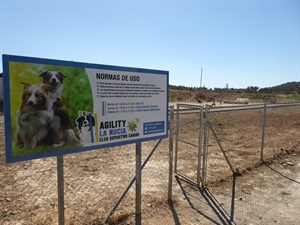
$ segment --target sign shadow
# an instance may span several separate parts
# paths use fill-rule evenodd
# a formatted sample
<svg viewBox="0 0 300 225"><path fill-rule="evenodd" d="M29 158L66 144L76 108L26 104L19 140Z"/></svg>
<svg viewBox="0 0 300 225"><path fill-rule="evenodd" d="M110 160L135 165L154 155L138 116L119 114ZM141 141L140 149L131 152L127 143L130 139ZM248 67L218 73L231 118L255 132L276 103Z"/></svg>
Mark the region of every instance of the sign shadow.
<svg viewBox="0 0 300 225"><path fill-rule="evenodd" d="M207 187L198 187L194 184L183 178L178 176L175 176L177 182L181 190L184 197L191 208L193 209L210 224L228 224L233 225L236 223L233 221L234 211L235 185L236 177L234 174L233 179L233 183L231 201L231 210L230 214L226 211L210 191ZM174 217L175 225L180 224L175 209L170 206L172 213ZM175 222L178 221L178 223Z"/></svg>

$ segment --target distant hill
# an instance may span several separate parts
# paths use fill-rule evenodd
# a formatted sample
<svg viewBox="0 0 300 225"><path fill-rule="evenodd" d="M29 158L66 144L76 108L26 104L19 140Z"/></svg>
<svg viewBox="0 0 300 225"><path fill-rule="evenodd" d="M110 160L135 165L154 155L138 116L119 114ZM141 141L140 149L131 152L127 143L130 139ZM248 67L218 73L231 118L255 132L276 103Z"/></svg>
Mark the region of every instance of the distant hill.
<svg viewBox="0 0 300 225"><path fill-rule="evenodd" d="M288 82L283 84L271 87L260 88L256 86L250 86L244 89L238 88L240 89L232 88L227 89L225 88L220 88L208 89L204 87L203 88L195 87L188 87L180 85L181 86L171 85L170 84L170 89L177 90L185 91L198 92L200 91L208 93L210 92L215 93L251 93L280 94L291 94L296 92L300 92L300 82Z"/></svg>
<svg viewBox="0 0 300 225"><path fill-rule="evenodd" d="M293 93L296 91L300 91L300 82L289 82L279 85L267 88L263 88L259 89L259 92L264 93L286 93L284 94Z"/></svg>

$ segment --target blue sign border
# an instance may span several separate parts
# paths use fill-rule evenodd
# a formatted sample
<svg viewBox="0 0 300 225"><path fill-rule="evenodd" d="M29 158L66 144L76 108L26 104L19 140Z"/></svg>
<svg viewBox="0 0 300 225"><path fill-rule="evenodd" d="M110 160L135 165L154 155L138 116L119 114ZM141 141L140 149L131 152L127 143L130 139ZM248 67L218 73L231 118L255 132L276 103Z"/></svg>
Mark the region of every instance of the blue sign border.
<svg viewBox="0 0 300 225"><path fill-rule="evenodd" d="M3 66L3 71L4 109L5 140L6 150L6 162L9 163L41 158L57 156L74 153L82 152L92 150L100 149L122 145L130 144L134 143L138 143L151 140L167 138L168 136L168 116L169 94L169 71L149 69L128 67L108 65L88 63L69 61L42 58L23 56L12 55L2 54ZM166 134L157 136L131 140L127 140L118 142L84 147L65 150L58 150L51 152L47 152L25 156L20 156L14 157L12 153L11 120L10 92L9 62L16 62L31 63L52 65L61 66L80 67L85 68L100 69L122 71L155 74L166 76L167 81L166 92L166 108L167 106L166 115Z"/></svg>

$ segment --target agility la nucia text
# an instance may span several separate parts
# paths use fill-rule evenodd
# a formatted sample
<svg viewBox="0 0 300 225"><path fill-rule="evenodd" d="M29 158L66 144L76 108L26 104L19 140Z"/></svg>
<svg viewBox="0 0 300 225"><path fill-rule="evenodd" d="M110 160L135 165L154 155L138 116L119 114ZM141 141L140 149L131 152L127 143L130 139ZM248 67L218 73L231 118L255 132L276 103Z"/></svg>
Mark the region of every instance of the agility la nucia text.
<svg viewBox="0 0 300 225"><path fill-rule="evenodd" d="M140 136L139 135L139 133L131 133L127 134L126 125L126 120L118 120L114 121L109 121L101 122L99 127L100 133L99 141L102 142L110 140L121 139Z"/></svg>

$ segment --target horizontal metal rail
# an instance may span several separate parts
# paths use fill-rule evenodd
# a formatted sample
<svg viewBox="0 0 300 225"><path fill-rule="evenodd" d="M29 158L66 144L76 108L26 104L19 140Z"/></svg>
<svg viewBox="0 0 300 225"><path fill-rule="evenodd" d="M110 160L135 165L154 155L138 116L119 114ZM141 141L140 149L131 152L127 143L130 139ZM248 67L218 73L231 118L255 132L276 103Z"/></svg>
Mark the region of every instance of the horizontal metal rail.
<svg viewBox="0 0 300 225"><path fill-rule="evenodd" d="M190 107L204 107L202 105L194 103L177 103L178 108L179 106Z"/></svg>
<svg viewBox="0 0 300 225"><path fill-rule="evenodd" d="M175 174L178 176L176 177L179 177L184 180L188 182L193 185L198 187L198 186L197 182L196 182L187 176L182 173L177 171Z"/></svg>
<svg viewBox="0 0 300 225"><path fill-rule="evenodd" d="M209 109L211 113L229 111L233 111L248 110L263 109L264 107L264 103L256 103L258 104L247 105L227 106L217 107L213 107L209 108ZM195 113L199 111L201 107L205 107L203 105L195 104L181 103L176 105L179 106L177 107L184 105L182 106L186 106L188 108L180 109L179 108L179 113L187 113L185 114L191 113ZM269 108L281 107L296 106L300 106L300 102L287 102L287 103L267 104L266 107Z"/></svg>

